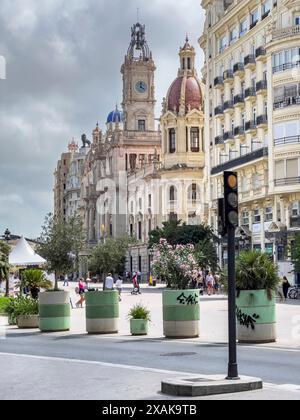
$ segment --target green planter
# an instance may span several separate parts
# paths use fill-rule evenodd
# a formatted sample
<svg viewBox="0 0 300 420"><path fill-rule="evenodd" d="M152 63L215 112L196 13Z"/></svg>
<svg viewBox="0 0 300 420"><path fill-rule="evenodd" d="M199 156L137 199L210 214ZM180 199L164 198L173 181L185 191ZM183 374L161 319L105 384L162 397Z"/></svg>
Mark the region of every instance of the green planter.
<svg viewBox="0 0 300 420"><path fill-rule="evenodd" d="M86 300L86 329L89 334L97 334L118 333L119 307L119 295L118 291L100 291L98 292L87 292L85 296Z"/></svg>
<svg viewBox="0 0 300 420"><path fill-rule="evenodd" d="M146 335L148 334L149 325L149 321L144 319L130 319L130 329L131 333L133 336Z"/></svg>
<svg viewBox="0 0 300 420"><path fill-rule="evenodd" d="M46 332L67 331L70 329L70 293L65 291L55 291L51 292L47 292L39 293L39 327L42 332Z"/></svg>
<svg viewBox="0 0 300 420"><path fill-rule="evenodd" d="M163 320L164 336L168 338L193 338L199 336L200 306L199 302L200 296L200 290L167 290L163 292Z"/></svg>
<svg viewBox="0 0 300 420"><path fill-rule="evenodd" d="M236 300L237 326L237 337L239 342L244 343L267 343L276 341L276 299L275 292L272 293L272 299L268 300L267 290L249 290L245 291L240 291L239 295Z"/></svg>

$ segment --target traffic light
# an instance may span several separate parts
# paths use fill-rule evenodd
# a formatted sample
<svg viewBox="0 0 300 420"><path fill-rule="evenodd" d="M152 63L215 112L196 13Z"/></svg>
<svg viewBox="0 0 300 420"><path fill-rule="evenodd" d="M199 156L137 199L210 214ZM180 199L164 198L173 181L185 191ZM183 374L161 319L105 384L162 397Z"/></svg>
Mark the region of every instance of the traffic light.
<svg viewBox="0 0 300 420"><path fill-rule="evenodd" d="M223 237L225 236L227 232L225 224L225 220L224 205L224 198L219 198L218 201L218 231L219 235Z"/></svg>
<svg viewBox="0 0 300 420"><path fill-rule="evenodd" d="M232 227L236 228L238 225L238 177L236 172L231 172L227 171L229 172L224 172L224 217L226 229L228 227Z"/></svg>

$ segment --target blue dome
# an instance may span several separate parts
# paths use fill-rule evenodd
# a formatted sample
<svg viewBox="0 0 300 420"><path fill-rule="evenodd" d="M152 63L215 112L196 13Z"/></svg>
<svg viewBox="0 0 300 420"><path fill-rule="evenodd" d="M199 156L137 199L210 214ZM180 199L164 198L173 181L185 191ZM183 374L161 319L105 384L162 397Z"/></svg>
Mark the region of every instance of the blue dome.
<svg viewBox="0 0 300 420"><path fill-rule="evenodd" d="M107 118L107 123L122 123L124 121L124 117L123 112L119 111L117 107L116 109L109 114Z"/></svg>

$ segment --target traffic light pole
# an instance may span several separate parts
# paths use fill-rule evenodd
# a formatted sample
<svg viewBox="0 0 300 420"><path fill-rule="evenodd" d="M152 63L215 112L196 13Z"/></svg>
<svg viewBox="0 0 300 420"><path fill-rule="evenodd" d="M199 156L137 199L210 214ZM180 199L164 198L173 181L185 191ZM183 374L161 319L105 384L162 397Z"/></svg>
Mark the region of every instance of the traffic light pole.
<svg viewBox="0 0 300 420"><path fill-rule="evenodd" d="M229 336L229 356L228 371L228 375L226 379L231 380L235 380L239 379L238 374L237 356L236 333L236 294L235 271L235 227L230 225L229 225L227 229L228 237L228 314Z"/></svg>

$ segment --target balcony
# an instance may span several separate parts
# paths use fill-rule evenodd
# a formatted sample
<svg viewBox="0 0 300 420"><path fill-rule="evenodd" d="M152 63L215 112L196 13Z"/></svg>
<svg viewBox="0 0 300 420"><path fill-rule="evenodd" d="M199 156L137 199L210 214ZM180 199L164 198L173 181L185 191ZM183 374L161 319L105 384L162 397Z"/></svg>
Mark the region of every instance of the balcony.
<svg viewBox="0 0 300 420"><path fill-rule="evenodd" d="M247 121L245 125L245 130L246 134L247 132L251 132L256 131L257 127L257 125L255 121L253 120L251 121Z"/></svg>
<svg viewBox="0 0 300 420"><path fill-rule="evenodd" d="M234 98L234 105L237 106L243 106L244 104L245 99L243 94L237 94L239 95L235 95Z"/></svg>
<svg viewBox="0 0 300 420"><path fill-rule="evenodd" d="M245 90L245 100L248 99L250 99L251 100L256 98L256 92L255 88L251 87Z"/></svg>
<svg viewBox="0 0 300 420"><path fill-rule="evenodd" d="M275 180L275 186L280 186L293 185L300 184L300 177L292 177L288 178L284 178Z"/></svg>
<svg viewBox="0 0 300 420"><path fill-rule="evenodd" d="M239 166L245 165L250 163L261 158L267 157L268 155L268 148L262 148L255 151L232 160L224 163L215 167L211 169L211 175L215 175L223 172L227 170L230 170Z"/></svg>
<svg viewBox="0 0 300 420"><path fill-rule="evenodd" d="M214 111L215 116L223 115L224 111L223 107L224 106L220 105L216 107Z"/></svg>
<svg viewBox="0 0 300 420"><path fill-rule="evenodd" d="M267 88L267 80L262 80L256 83L256 90L257 94L261 94L266 92Z"/></svg>
<svg viewBox="0 0 300 420"><path fill-rule="evenodd" d="M292 144L296 144L300 143L300 135L296 135L296 136L285 137L277 139L274 140L274 145L277 146L287 145Z"/></svg>
<svg viewBox="0 0 300 420"><path fill-rule="evenodd" d="M257 127L260 128L267 128L268 124L268 119L267 115L261 115L257 117Z"/></svg>
<svg viewBox="0 0 300 420"><path fill-rule="evenodd" d="M233 70L234 75L243 75L244 73L244 63L240 62L235 64L234 63Z"/></svg>
<svg viewBox="0 0 300 420"><path fill-rule="evenodd" d="M256 60L265 60L266 56L266 51L264 47L261 47L257 48L255 52Z"/></svg>
<svg viewBox="0 0 300 420"><path fill-rule="evenodd" d="M234 134L231 132L225 132L224 135L224 142L227 141L234 140Z"/></svg>
<svg viewBox="0 0 300 420"><path fill-rule="evenodd" d="M278 73L276 72L281 72L289 70L300 67L300 62L298 59L298 61L281 64L281 65L273 67L273 74Z"/></svg>
<svg viewBox="0 0 300 420"><path fill-rule="evenodd" d="M217 77L214 80L214 87L222 87L224 82L223 79L223 77L221 76Z"/></svg>
<svg viewBox="0 0 300 420"><path fill-rule="evenodd" d="M245 130L243 126L238 126L240 127L235 127L234 132L234 136L237 137L244 138L245 136Z"/></svg>
<svg viewBox="0 0 300 420"><path fill-rule="evenodd" d="M254 55L249 55L245 57L244 62L245 69L248 68L246 69L250 68L248 69L254 69L256 65L256 60Z"/></svg>
<svg viewBox="0 0 300 420"><path fill-rule="evenodd" d="M300 25L296 25L289 27L280 29L273 31L272 36L272 40L274 41L292 37L299 36L300 34Z"/></svg>
<svg viewBox="0 0 300 420"><path fill-rule="evenodd" d="M229 82L233 80L233 70L226 70L223 75L224 82Z"/></svg>
<svg viewBox="0 0 300 420"><path fill-rule="evenodd" d="M215 145L224 145L224 140L223 136L216 136L215 139Z"/></svg>
<svg viewBox="0 0 300 420"><path fill-rule="evenodd" d="M276 110L291 106L300 105L300 96L291 96L293 97L282 98L282 99L275 102L273 107L275 111Z"/></svg>
<svg viewBox="0 0 300 420"><path fill-rule="evenodd" d="M295 217L291 217L290 220L290 227L293 228L300 228L300 216L293 216Z"/></svg>
<svg viewBox="0 0 300 420"><path fill-rule="evenodd" d="M234 106L234 105L233 101L226 101L224 104L224 112L226 111L233 110Z"/></svg>

